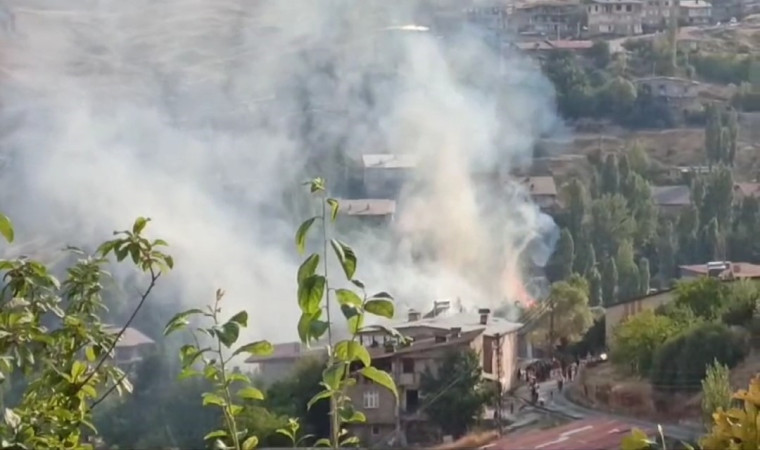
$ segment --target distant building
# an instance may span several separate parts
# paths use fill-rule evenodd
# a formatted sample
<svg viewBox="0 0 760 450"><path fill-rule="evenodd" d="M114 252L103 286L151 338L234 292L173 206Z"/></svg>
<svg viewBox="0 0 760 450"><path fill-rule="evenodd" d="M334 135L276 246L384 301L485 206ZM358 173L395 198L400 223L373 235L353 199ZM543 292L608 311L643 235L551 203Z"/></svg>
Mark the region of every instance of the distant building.
<svg viewBox="0 0 760 450"><path fill-rule="evenodd" d="M126 372L134 375L134 371L139 363L155 348L155 341L148 337L138 330L134 328L128 327L116 343L112 359L117 366ZM121 327L113 326L106 326L105 331L115 334L121 332Z"/></svg>
<svg viewBox="0 0 760 450"><path fill-rule="evenodd" d="M494 383L500 382L502 391L508 391L514 384L517 366L518 332L523 325L491 316L490 310L483 309L475 313L456 313L442 314L426 319L413 310L409 312L409 320L393 326L403 335L413 339L408 345L401 345L379 330L361 334L361 340L370 350L373 365L392 374L400 396L398 406L389 391L367 380L359 380L356 385L350 388L349 396L356 400L355 408L363 413L367 419L365 423L352 426L353 432L367 445L383 445L396 435L397 426L406 433L408 442L413 443L416 437L429 433L434 427L429 423L424 407L425 399L420 391L421 376L428 369L435 371L445 354L453 350L473 350L480 356L484 380Z"/></svg>
<svg viewBox="0 0 760 450"><path fill-rule="evenodd" d="M364 180L365 192L369 198L382 199L396 199L405 183L410 180L418 163L417 159L412 155L376 154L364 154L362 159L364 174Z"/></svg>
<svg viewBox="0 0 760 450"><path fill-rule="evenodd" d="M387 199L338 199L339 207L339 214L347 217L360 223L370 225L387 225L392 222L396 211L396 201Z"/></svg>
<svg viewBox="0 0 760 450"><path fill-rule="evenodd" d="M734 183L734 197L735 201L740 202L744 199L749 197L760 198L760 183L752 182L743 182L739 183Z"/></svg>
<svg viewBox="0 0 760 450"><path fill-rule="evenodd" d="M702 109L702 105L699 99L700 85L698 82L685 78L661 76L649 77L641 78L634 80L639 91L647 93L653 97L662 100L666 102L670 111L673 116L682 120L691 112L697 111Z"/></svg>
<svg viewBox="0 0 760 450"><path fill-rule="evenodd" d="M645 0L643 21L644 31L648 32L666 29L674 6L673 3L679 0Z"/></svg>
<svg viewBox="0 0 760 450"><path fill-rule="evenodd" d="M547 37L551 39L559 39L580 35L580 25L583 18L583 9L579 1L568 1L539 1L520 5L515 10L512 19L513 26L519 33L534 34Z"/></svg>
<svg viewBox="0 0 760 450"><path fill-rule="evenodd" d="M657 205L661 213L672 216L677 214L685 208L691 206L691 190L689 185L674 185L672 186L652 186L652 195L654 203Z"/></svg>
<svg viewBox="0 0 760 450"><path fill-rule="evenodd" d="M251 356L245 362L252 365L253 370L261 380L268 383L284 379L292 374L298 362L306 358L322 358L327 356L325 347L316 345L310 348L300 342L289 342L274 345L274 349L272 354L265 356Z"/></svg>
<svg viewBox="0 0 760 450"><path fill-rule="evenodd" d="M539 55L546 54L554 50L564 50L576 53L582 54L589 51L593 46L593 41L585 40L538 40L540 41L528 42L520 42L514 45L515 47L527 53L535 54Z"/></svg>
<svg viewBox="0 0 760 450"><path fill-rule="evenodd" d="M725 280L729 280L747 278L760 278L760 265L743 262L718 261L705 264L693 265L683 265L679 267L681 279L694 279L707 276L715 277Z"/></svg>
<svg viewBox="0 0 760 450"><path fill-rule="evenodd" d="M529 194L533 202L537 204L541 210L548 213L557 211L561 206L559 201L557 187L553 176L536 176L534 177L521 177L519 181Z"/></svg>
<svg viewBox="0 0 760 450"><path fill-rule="evenodd" d="M611 305L605 307L605 336L607 348L611 345L614 335L614 330L624 321L629 317L640 313L645 310L654 310L660 306L670 302L673 298L673 290L671 289L624 301Z"/></svg>
<svg viewBox="0 0 760 450"><path fill-rule="evenodd" d="M680 0L679 5L679 23L683 25L693 26L702 25L709 25L712 21L712 6L710 3L703 0Z"/></svg>
<svg viewBox="0 0 760 450"><path fill-rule="evenodd" d="M489 31L500 33L506 31L508 27L508 19L512 11L512 4L494 4L488 5L479 5L476 7L467 8L465 12L465 16L468 23Z"/></svg>
<svg viewBox="0 0 760 450"><path fill-rule="evenodd" d="M634 36L642 34L643 8L643 1L635 0L591 0L586 5L587 18L588 24L588 34L592 36L601 35Z"/></svg>

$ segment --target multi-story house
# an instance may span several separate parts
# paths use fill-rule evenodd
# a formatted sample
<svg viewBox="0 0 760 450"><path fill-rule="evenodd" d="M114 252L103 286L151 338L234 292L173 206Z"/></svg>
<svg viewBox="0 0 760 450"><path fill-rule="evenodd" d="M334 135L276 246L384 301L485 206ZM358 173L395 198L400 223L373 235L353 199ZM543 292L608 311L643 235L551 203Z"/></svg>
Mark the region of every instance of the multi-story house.
<svg viewBox="0 0 760 450"><path fill-rule="evenodd" d="M396 201L388 199L338 199L339 207L339 214L348 218L346 225L351 225L355 224L364 225L387 225L392 222L396 209Z"/></svg>
<svg viewBox="0 0 760 450"><path fill-rule="evenodd" d="M583 9L579 1L542 1L524 4L517 7L511 20L515 29L521 33L542 35L554 39L561 39L567 37L575 37L579 35L583 18Z"/></svg>
<svg viewBox="0 0 760 450"><path fill-rule="evenodd" d="M644 5L643 1L635 0L592 0L586 5L588 34L593 35L608 35L629 36L643 34L642 26Z"/></svg>
<svg viewBox="0 0 760 450"><path fill-rule="evenodd" d="M560 204L556 184L553 176L535 176L520 178L520 183L526 190L533 202L537 204L541 210L548 213L555 212L560 208Z"/></svg>
<svg viewBox="0 0 760 450"><path fill-rule="evenodd" d="M364 173L364 187L368 198L387 199L396 199L400 193L403 186L412 176L413 171L417 166L417 159L412 155L376 154L365 154L362 158Z"/></svg>
<svg viewBox="0 0 760 450"><path fill-rule="evenodd" d="M472 349L479 355L484 379L494 383L504 391L510 390L514 383L517 366L518 349L524 339L517 334L523 325L492 316L489 309L482 309L475 313L445 312L426 318L416 311L410 311L408 321L394 326L402 335L411 338L411 343L400 344L381 331L374 331L362 334L361 340L370 349L373 365L390 373L394 379L399 393L398 405L389 391L367 380L361 380L351 388L350 396L355 402L355 407L364 413L367 419L366 423L354 426L352 430L366 445L381 444L391 442L413 442L422 436L433 434L437 430L427 421L426 408L433 407L433 399L425 396L420 390L420 379L427 370L434 374L446 352Z"/></svg>
<svg viewBox="0 0 760 450"><path fill-rule="evenodd" d="M670 19L672 11L677 11L677 4L678 0L645 0L643 11L643 16L642 23L644 32L652 32L666 29Z"/></svg>
<svg viewBox="0 0 760 450"><path fill-rule="evenodd" d="M680 0L678 7L679 9L679 22L681 25L688 26L707 25L712 22L712 7L711 3L701 0Z"/></svg>
<svg viewBox="0 0 760 450"><path fill-rule="evenodd" d="M698 82L684 78L659 76L641 78L634 81L638 90L660 100L665 101L674 117L682 119L690 112L701 110L702 106L699 96L700 90L700 85Z"/></svg>

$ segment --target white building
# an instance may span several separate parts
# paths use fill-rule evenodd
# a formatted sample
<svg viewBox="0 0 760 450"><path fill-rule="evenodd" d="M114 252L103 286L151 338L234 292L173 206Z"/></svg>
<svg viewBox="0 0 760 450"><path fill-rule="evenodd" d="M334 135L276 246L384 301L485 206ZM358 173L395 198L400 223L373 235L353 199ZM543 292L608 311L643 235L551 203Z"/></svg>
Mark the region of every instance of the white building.
<svg viewBox="0 0 760 450"><path fill-rule="evenodd" d="M680 0L679 5L679 23L683 25L707 25L711 23L712 19L712 6L710 3L703 0Z"/></svg>
<svg viewBox="0 0 760 450"><path fill-rule="evenodd" d="M588 31L590 35L608 35L629 36L642 34L642 25L644 6L644 2L639 0L592 0L586 6L588 21Z"/></svg>

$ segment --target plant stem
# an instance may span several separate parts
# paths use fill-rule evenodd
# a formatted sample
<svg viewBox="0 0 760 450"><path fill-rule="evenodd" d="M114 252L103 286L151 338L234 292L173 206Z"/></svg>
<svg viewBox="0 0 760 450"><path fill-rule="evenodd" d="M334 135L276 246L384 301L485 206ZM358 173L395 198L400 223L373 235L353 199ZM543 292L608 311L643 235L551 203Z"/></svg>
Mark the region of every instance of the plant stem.
<svg viewBox="0 0 760 450"><path fill-rule="evenodd" d="M332 354L332 350L333 344L331 328L332 328L330 302L330 292L328 274L328 237L327 226L328 228L327 214L326 193L322 203L323 245L324 260L325 296L325 303L328 327L327 331L328 335L328 346L329 350L328 367L331 367L334 363L334 358ZM340 393L333 393L330 398L330 429L331 443L333 448L338 448L339 444L339 429L337 395Z"/></svg>
<svg viewBox="0 0 760 450"><path fill-rule="evenodd" d="M227 381L226 366L221 341L218 337L217 340L217 351L219 359L221 383L225 404L223 408L225 419L235 450L241 450L236 423L234 416L232 413L232 398ZM213 317L215 325L218 325L218 306L219 300L217 299L214 310Z"/></svg>

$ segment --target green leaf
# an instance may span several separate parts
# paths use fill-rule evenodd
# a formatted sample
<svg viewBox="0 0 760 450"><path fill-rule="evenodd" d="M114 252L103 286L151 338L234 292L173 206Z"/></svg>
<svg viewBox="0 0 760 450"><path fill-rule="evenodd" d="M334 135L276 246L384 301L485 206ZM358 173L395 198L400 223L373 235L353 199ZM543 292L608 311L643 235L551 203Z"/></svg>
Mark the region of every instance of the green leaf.
<svg viewBox="0 0 760 450"><path fill-rule="evenodd" d="M315 274L319 264L320 258L319 254L313 253L302 263L298 270L297 281L299 285L307 278Z"/></svg>
<svg viewBox="0 0 760 450"><path fill-rule="evenodd" d="M358 445L360 442L357 436L352 436L340 442L340 446L354 445Z"/></svg>
<svg viewBox="0 0 760 450"><path fill-rule="evenodd" d="M325 201L331 208L331 222L335 222L336 219L339 211L339 201L333 198L329 198Z"/></svg>
<svg viewBox="0 0 760 450"><path fill-rule="evenodd" d="M228 379L230 383L235 382L240 382L250 384L251 382L250 378L246 375L241 373L234 373L234 372L227 375Z"/></svg>
<svg viewBox="0 0 760 450"><path fill-rule="evenodd" d="M357 258L354 251L346 244L333 238L330 242L336 256L337 257L346 276L347 280L352 280L357 267Z"/></svg>
<svg viewBox="0 0 760 450"><path fill-rule="evenodd" d="M234 322L238 323L241 327L247 327L248 313L244 310L239 312L230 319L229 322Z"/></svg>
<svg viewBox="0 0 760 450"><path fill-rule="evenodd" d="M304 221L299 227L296 233L295 238L295 242L299 253L301 254L305 251L305 247L307 234L310 228L318 217L315 216Z"/></svg>
<svg viewBox="0 0 760 450"><path fill-rule="evenodd" d="M8 217L0 213L0 233L5 239L8 243L12 243L14 240L14 229L12 223Z"/></svg>
<svg viewBox="0 0 760 450"><path fill-rule="evenodd" d="M87 346L85 350L86 357L89 362L94 362L97 356L96 357L94 346Z"/></svg>
<svg viewBox="0 0 760 450"><path fill-rule="evenodd" d="M390 319L392 319L394 315L394 305L391 301L383 299L376 299L374 300L369 300L365 303L364 307L367 312Z"/></svg>
<svg viewBox="0 0 760 450"><path fill-rule="evenodd" d="M352 415L344 419L344 422L349 423L365 423L367 419L366 418L365 414L359 411L354 411Z"/></svg>
<svg viewBox="0 0 760 450"><path fill-rule="evenodd" d="M346 289L337 289L336 294L337 300L339 304L344 305L359 307L362 305L362 300L357 294L350 290Z"/></svg>
<svg viewBox="0 0 760 450"><path fill-rule="evenodd" d="M361 329L363 322L363 316L357 308L351 306L345 305L341 305L341 311L346 318L350 334L356 334Z"/></svg>
<svg viewBox="0 0 760 450"><path fill-rule="evenodd" d="M315 178L308 183L310 186L310 191L311 193L320 192L325 190L325 181L323 178L319 177Z"/></svg>
<svg viewBox="0 0 760 450"><path fill-rule="evenodd" d="M134 234L138 234L142 232L142 231L150 220L149 218L138 217L134 223L132 230Z"/></svg>
<svg viewBox="0 0 760 450"><path fill-rule="evenodd" d="M257 341L241 346L235 351L232 356L242 353L247 353L254 356L267 356L272 354L274 349L272 344L267 341Z"/></svg>
<svg viewBox="0 0 760 450"><path fill-rule="evenodd" d="M173 269L174 265L174 261L172 256L166 255L164 258L165 261L167 266L171 269Z"/></svg>
<svg viewBox="0 0 760 450"><path fill-rule="evenodd" d="M164 336L167 336L173 332L183 328L189 324L187 317L197 314L203 314L203 311L199 309L192 309L176 314L167 324L164 330Z"/></svg>
<svg viewBox="0 0 760 450"><path fill-rule="evenodd" d="M311 336L311 330L312 324L317 318L321 316L321 310L314 313L302 313L297 326L298 331L301 342L306 343L310 342Z"/></svg>
<svg viewBox="0 0 760 450"><path fill-rule="evenodd" d="M650 448L650 441L646 433L638 428L634 428L630 434L624 437L621 443L621 450L645 450Z"/></svg>
<svg viewBox="0 0 760 450"><path fill-rule="evenodd" d="M303 280L303 282L298 285L298 300L301 311L305 313L314 313L320 309L322 300L324 293L326 281L324 277L320 275L313 275Z"/></svg>
<svg viewBox="0 0 760 450"><path fill-rule="evenodd" d="M393 380L388 373L371 366L361 369L360 373L365 377L370 380L386 388L391 391L394 395L398 402L398 393L395 384Z"/></svg>
<svg viewBox="0 0 760 450"><path fill-rule="evenodd" d="M249 400L264 400L264 396L262 392L258 389L249 386L242 389L238 391L237 395L241 398Z"/></svg>
<svg viewBox="0 0 760 450"><path fill-rule="evenodd" d="M325 368L323 372L322 379L323 382L329 390L334 391L338 389L345 370L345 365L343 362L339 362Z"/></svg>
<svg viewBox="0 0 760 450"><path fill-rule="evenodd" d="M315 404L320 400L329 398L331 396L331 392L327 390L323 390L315 395L308 401L307 406L307 410L310 410L314 404Z"/></svg>
<svg viewBox="0 0 760 450"><path fill-rule="evenodd" d="M325 438L321 438L314 443L314 447L331 447L331 444L329 439Z"/></svg>
<svg viewBox="0 0 760 450"><path fill-rule="evenodd" d="M184 345L180 350L180 359L183 367L188 367L195 363L200 356L204 353L210 350L210 348L199 349L193 345Z"/></svg>
<svg viewBox="0 0 760 450"><path fill-rule="evenodd" d="M316 340L322 337L329 328L329 323L325 321L317 320L313 320L310 325L310 334L312 338Z"/></svg>
<svg viewBox="0 0 760 450"><path fill-rule="evenodd" d="M213 393L203 393L202 396L203 400L202 404L203 406L212 405L223 407L227 404L222 397Z"/></svg>
<svg viewBox="0 0 760 450"><path fill-rule="evenodd" d="M223 430L219 429L221 430L216 430L211 432L204 436L203 440L208 440L216 438L223 438L228 436L227 430Z"/></svg>
<svg viewBox="0 0 760 450"><path fill-rule="evenodd" d="M79 361L74 361L71 368L70 375L73 382L77 382L81 376L85 374L87 370L87 366Z"/></svg>
<svg viewBox="0 0 760 450"><path fill-rule="evenodd" d="M334 354L337 359L349 363L358 360L362 362L365 367L370 365L371 358L366 348L361 343L354 341L344 340L335 345Z"/></svg>
<svg viewBox="0 0 760 450"><path fill-rule="evenodd" d="M361 281L357 279L354 279L350 281L356 286L361 289L364 289L365 287L364 283Z"/></svg>
<svg viewBox="0 0 760 450"><path fill-rule="evenodd" d="M242 450L251 450L255 448L258 444L258 439L255 435L247 438L242 444Z"/></svg>
<svg viewBox="0 0 760 450"><path fill-rule="evenodd" d="M236 342L239 337L240 327L239 323L231 320L224 324L221 328L217 328L216 331L217 336L220 341L225 347L229 348Z"/></svg>
<svg viewBox="0 0 760 450"><path fill-rule="evenodd" d="M182 370L178 376L178 380L182 381L183 380L197 376L201 376L201 373L189 367L187 367Z"/></svg>

